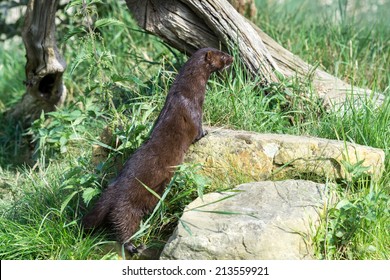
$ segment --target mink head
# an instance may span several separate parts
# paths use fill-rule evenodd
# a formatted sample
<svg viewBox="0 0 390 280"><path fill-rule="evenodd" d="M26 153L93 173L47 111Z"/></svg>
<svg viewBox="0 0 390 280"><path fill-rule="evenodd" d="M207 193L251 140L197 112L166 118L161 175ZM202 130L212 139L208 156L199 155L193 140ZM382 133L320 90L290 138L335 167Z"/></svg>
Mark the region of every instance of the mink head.
<svg viewBox="0 0 390 280"><path fill-rule="evenodd" d="M223 52L216 49L210 48L206 48L199 51L203 53L204 53L204 58L206 62L206 66L210 71L211 72L222 70L228 67L232 64L233 60L233 57Z"/></svg>

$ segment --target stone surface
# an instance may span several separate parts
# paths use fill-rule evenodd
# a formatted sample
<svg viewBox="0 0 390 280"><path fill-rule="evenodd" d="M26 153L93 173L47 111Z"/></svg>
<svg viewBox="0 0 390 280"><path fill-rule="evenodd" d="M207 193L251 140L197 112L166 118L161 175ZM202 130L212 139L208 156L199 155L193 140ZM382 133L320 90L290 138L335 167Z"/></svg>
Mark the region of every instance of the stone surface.
<svg viewBox="0 0 390 280"><path fill-rule="evenodd" d="M203 200L199 198L187 206L174 233L169 240L161 255L161 259L309 259L313 256L309 245L303 237L311 233L310 225L315 224L319 216L317 211L326 203L325 193L326 185L302 180L289 180L276 182L269 181L244 184L237 187L234 192L222 193L211 193L203 196Z"/></svg>
<svg viewBox="0 0 390 280"><path fill-rule="evenodd" d="M303 174L310 174L324 179L349 179L350 173L345 167L344 161L351 165L358 165L358 161L362 161L361 166L366 168L365 173L376 179L383 174L385 154L383 150L342 141L324 139L313 137L257 133L217 128L208 128L208 135L192 146L186 156L185 162L199 163L203 164L203 171L205 175L213 178L217 177L224 178L228 176L240 173L254 181L283 178L296 178Z"/></svg>

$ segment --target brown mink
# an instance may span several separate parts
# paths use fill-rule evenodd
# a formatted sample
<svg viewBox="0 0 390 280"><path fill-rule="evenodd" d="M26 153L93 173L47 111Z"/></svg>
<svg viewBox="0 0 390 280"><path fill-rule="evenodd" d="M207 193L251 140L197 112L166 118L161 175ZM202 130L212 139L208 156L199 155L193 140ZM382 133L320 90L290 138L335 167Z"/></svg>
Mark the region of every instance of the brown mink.
<svg viewBox="0 0 390 280"><path fill-rule="evenodd" d="M202 138L205 134L202 128L202 108L205 96L206 85L211 73L226 68L232 63L233 59L230 55L213 48L203 48L194 53L181 69L169 91L163 108L155 124L148 140L140 146L128 160L121 171L112 183L105 190L91 211L84 217L82 222L85 229L93 229L106 224L112 225L118 240L128 251L133 253L137 251L131 243L130 239L137 229L143 216L155 207L158 201L156 197L146 189L145 185L160 195L173 176L176 167L183 162L184 155L191 144Z"/></svg>

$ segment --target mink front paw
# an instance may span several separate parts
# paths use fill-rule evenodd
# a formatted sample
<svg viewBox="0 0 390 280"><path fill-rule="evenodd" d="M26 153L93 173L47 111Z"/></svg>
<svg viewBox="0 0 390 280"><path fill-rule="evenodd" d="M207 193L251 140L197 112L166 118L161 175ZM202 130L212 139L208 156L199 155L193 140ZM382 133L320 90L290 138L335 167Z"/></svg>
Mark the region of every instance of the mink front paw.
<svg viewBox="0 0 390 280"><path fill-rule="evenodd" d="M193 142L194 143L198 141L209 133L208 132L207 130L203 130L203 128L197 137Z"/></svg>

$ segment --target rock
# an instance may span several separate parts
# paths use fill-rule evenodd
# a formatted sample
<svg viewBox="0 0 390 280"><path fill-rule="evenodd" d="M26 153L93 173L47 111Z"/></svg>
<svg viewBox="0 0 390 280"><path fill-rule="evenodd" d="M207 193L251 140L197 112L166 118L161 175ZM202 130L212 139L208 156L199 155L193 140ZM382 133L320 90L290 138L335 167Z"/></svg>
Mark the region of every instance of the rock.
<svg viewBox="0 0 390 280"><path fill-rule="evenodd" d="M186 155L185 162L189 163L202 164L202 173L210 178L226 181L226 178L236 178L238 174L244 177L246 181L257 181L274 179L298 178L308 174L312 175L318 179L317 181L324 182L328 179L351 179L352 173L359 169L364 174L371 176L375 180L380 178L384 170L385 155L383 150L342 141L332 140L306 136L299 136L276 134L265 134L212 127L207 127L209 134L190 147ZM103 145L93 145L92 162L96 165L105 161L110 151L104 146L115 146L117 141L109 130L112 128L105 128L100 138ZM115 162L117 171L121 169L121 159ZM354 165L356 169L352 170Z"/></svg>
<svg viewBox="0 0 390 280"><path fill-rule="evenodd" d="M285 178L293 178L308 174L325 179L350 179L352 170L348 170L347 165L356 167L360 164L364 173L376 179L380 178L384 170L384 162L385 156L383 150L342 141L323 139L314 137L257 133L217 128L208 128L209 134L191 147L186 156L185 162L199 163L203 165L203 173L213 179L231 177L238 172L254 181Z"/></svg>
<svg viewBox="0 0 390 280"><path fill-rule="evenodd" d="M303 180L289 180L276 182L269 181L243 184L237 187L234 192L224 193L211 193L203 196L203 200L199 198L187 206L174 233L167 243L161 255L160 259L310 259L313 255L309 245L303 237L308 235L311 231L310 226L318 220L318 209L326 203L325 192L325 185ZM232 214L220 214L224 212Z"/></svg>

